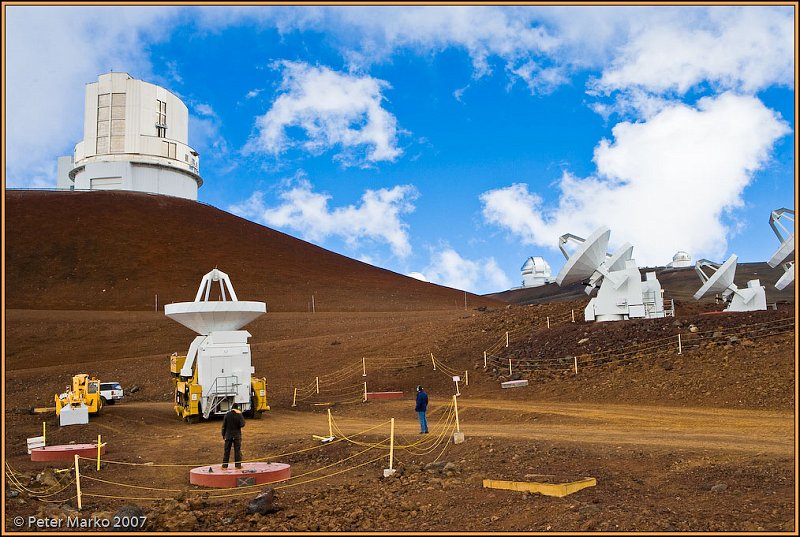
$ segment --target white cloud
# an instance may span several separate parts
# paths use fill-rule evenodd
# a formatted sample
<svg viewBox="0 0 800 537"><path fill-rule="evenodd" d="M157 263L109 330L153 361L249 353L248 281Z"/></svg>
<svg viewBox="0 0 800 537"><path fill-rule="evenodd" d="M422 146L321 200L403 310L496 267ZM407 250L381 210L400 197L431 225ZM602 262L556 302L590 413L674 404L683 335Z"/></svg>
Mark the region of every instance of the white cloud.
<svg viewBox="0 0 800 537"><path fill-rule="evenodd" d="M756 98L726 93L719 97L701 99L695 108L680 104L670 104L645 122L617 124L612 130L613 141L603 140L595 147L594 160L598 170L596 176L579 178L565 172L559 183L560 195L557 205L548 205L539 194L530 192L524 183L482 193L483 217L489 223L503 227L525 244L557 248L559 236L567 232L586 237L600 225L610 226L612 243L632 242L636 260L641 265L665 264L677 250L687 250L694 257L719 257L726 251L727 237L735 231L736 223L730 229L722 219L727 216L736 218L734 210L743 206L743 193L757 171L767 163L774 143L790 131L788 125Z"/></svg>
<svg viewBox="0 0 800 537"><path fill-rule="evenodd" d="M447 246L442 250L432 253L429 265L423 270L429 281L438 284L479 294L483 294L505 290L511 286L511 281L499 266L493 257L476 260L465 259L457 251Z"/></svg>
<svg viewBox="0 0 800 537"><path fill-rule="evenodd" d="M58 155L69 155L83 136L84 90L87 83L95 82L100 74L112 70L125 71L137 78L150 78L150 66L145 43L152 43L167 35L169 26L162 23L176 13L173 7L83 6L4 6L5 31L6 103L4 120L6 124L7 187L56 186L55 163Z"/></svg>
<svg viewBox="0 0 800 537"><path fill-rule="evenodd" d="M752 93L774 84L792 87L795 45L793 11L787 7L752 6L746 7L709 8L672 11L662 19L650 20L648 26L634 29L634 35L621 48L595 85L595 89L605 92L637 88L656 93L675 92L683 96L690 89L706 82L719 91L731 90Z"/></svg>
<svg viewBox="0 0 800 537"><path fill-rule="evenodd" d="M408 232L408 224L402 221L401 216L414 210L413 202L417 196L417 190L411 185L398 185L390 189L366 190L359 206L352 205L328 209L330 195L314 192L309 181L301 178L294 181L294 185L280 193L281 204L274 207L266 206L261 192L256 192L244 202L228 209L235 214L278 228L297 230L305 239L314 242L321 242L332 236L341 237L352 248L357 248L365 240L386 243L397 257L407 257L412 252Z"/></svg>
<svg viewBox="0 0 800 537"><path fill-rule="evenodd" d="M256 119L257 133L248 143L248 151L263 151L277 156L294 146L299 146L313 154L320 154L327 150L338 147L343 151L336 156L346 165L362 162L393 161L403 152L397 147L397 119L382 107L383 91L389 88L388 83L366 75L361 76L338 72L325 67L315 67L302 62L283 61L278 65L283 68L283 80L280 87L281 93L274 101L270 110ZM294 140L287 136L286 128L298 127L305 132L305 140Z"/></svg>

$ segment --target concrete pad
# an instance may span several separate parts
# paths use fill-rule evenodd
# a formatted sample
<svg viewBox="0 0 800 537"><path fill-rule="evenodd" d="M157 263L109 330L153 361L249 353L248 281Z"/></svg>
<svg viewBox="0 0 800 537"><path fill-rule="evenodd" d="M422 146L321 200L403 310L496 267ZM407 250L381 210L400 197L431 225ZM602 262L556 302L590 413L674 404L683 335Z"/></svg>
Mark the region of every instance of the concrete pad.
<svg viewBox="0 0 800 537"><path fill-rule="evenodd" d="M528 380L515 380L511 381L501 382L501 388L509 388L524 387L528 386Z"/></svg>
<svg viewBox="0 0 800 537"><path fill-rule="evenodd" d="M242 468L236 469L232 461L226 469L222 469L221 464L205 466L194 468L190 471L190 483L194 485L219 488L233 488L271 483L289 479L291 475L290 464L257 462L242 463Z"/></svg>

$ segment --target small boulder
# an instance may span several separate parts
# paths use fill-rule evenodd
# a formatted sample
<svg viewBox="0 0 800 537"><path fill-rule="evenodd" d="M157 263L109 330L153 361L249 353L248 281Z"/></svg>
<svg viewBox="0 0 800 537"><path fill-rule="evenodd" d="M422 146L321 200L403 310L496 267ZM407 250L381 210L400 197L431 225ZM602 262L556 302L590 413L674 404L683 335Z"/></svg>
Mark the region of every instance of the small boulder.
<svg viewBox="0 0 800 537"><path fill-rule="evenodd" d="M254 498L248 505L246 509L247 513L250 514L256 513L264 515L277 511L277 507L275 505L275 496L274 489L270 487L266 489Z"/></svg>

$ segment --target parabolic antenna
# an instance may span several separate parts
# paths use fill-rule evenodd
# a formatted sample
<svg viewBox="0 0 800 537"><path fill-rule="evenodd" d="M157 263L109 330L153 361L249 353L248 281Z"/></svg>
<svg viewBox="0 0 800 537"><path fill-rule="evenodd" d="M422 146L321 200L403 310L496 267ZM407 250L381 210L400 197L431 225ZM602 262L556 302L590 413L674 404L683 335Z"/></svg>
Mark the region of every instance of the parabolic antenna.
<svg viewBox="0 0 800 537"><path fill-rule="evenodd" d="M789 285L794 281L794 262L790 262L785 265L785 272L783 276L776 282L775 286L777 290L782 290Z"/></svg>
<svg viewBox="0 0 800 537"><path fill-rule="evenodd" d="M708 293L721 293L731 287L735 287L733 283L735 275L738 258L737 254L732 254L728 260L720 266L705 259L698 260L695 266L696 271L704 283L700 289L694 294L694 298L698 300ZM703 267L711 268L716 271L710 276L706 275L702 270Z"/></svg>
<svg viewBox="0 0 800 537"><path fill-rule="evenodd" d="M786 208L781 208L771 212L769 221L770 225L778 238L782 244L768 262L770 267L776 267L788 257L794 254L794 233L788 231L784 225L780 221L785 218L794 222L794 211ZM783 234L779 231L778 226L783 230Z"/></svg>
<svg viewBox="0 0 800 537"><path fill-rule="evenodd" d="M625 269L627 261L632 259L633 246L628 243L626 243L621 247L612 255L608 256L605 262L608 271L616 271Z"/></svg>
<svg viewBox="0 0 800 537"><path fill-rule="evenodd" d="M215 269L204 276L194 302L184 302L165 305L165 315L201 335L207 335L215 331L234 331L243 327L255 319L266 313L266 306L265 302L243 301L238 301L229 278L224 272ZM222 300L216 301L208 301L212 283L219 280L221 291L220 296ZM232 300L226 300L229 294Z"/></svg>
<svg viewBox="0 0 800 537"><path fill-rule="evenodd" d="M610 234L609 228L602 226L585 240L570 234L562 235L559 240L559 247L567 260L556 278L556 282L559 286L563 286L589 279L601 264L605 261ZM576 250L570 255L563 247L570 239L580 243Z"/></svg>

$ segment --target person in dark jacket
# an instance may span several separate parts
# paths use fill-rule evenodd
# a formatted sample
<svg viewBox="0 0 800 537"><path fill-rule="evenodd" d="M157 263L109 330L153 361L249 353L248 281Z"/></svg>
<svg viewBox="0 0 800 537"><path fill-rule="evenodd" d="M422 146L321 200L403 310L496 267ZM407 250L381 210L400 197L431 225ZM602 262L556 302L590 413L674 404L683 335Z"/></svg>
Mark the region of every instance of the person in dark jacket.
<svg viewBox="0 0 800 537"><path fill-rule="evenodd" d="M225 414L222 425L222 436L225 442L224 447L224 455L222 468L227 469L230 456L231 447L234 447L235 468L242 468L241 441L241 430L245 425L244 417L237 404L234 404L229 411Z"/></svg>
<svg viewBox="0 0 800 537"><path fill-rule="evenodd" d="M426 412L428 403L428 397L422 386L418 384L417 389L416 404L415 411L418 413L420 425L420 434L428 434L428 425L426 416Z"/></svg>

